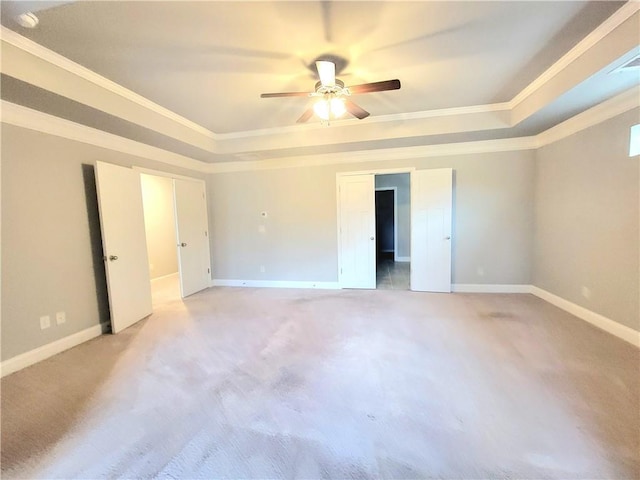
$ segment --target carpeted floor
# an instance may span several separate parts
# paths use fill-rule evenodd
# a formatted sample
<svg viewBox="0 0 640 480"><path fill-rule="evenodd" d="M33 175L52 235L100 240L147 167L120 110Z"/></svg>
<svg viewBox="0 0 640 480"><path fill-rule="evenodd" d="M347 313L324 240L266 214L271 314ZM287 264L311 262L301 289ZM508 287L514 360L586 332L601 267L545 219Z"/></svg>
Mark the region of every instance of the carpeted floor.
<svg viewBox="0 0 640 480"><path fill-rule="evenodd" d="M4 478L578 478L640 478L640 351L530 295L456 294L439 295L399 291L339 291L213 288L182 300L165 303L151 317L116 336L104 336L2 379L2 474Z"/></svg>

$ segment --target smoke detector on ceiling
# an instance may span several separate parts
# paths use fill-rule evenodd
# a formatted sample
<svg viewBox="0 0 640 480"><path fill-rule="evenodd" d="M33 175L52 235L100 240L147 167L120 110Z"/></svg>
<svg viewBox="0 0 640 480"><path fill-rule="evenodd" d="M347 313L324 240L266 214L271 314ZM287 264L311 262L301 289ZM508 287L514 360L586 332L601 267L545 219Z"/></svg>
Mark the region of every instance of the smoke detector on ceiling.
<svg viewBox="0 0 640 480"><path fill-rule="evenodd" d="M34 13L30 12L26 12L15 17L15 21L21 26L25 28L32 29L38 25L39 21L38 17Z"/></svg>

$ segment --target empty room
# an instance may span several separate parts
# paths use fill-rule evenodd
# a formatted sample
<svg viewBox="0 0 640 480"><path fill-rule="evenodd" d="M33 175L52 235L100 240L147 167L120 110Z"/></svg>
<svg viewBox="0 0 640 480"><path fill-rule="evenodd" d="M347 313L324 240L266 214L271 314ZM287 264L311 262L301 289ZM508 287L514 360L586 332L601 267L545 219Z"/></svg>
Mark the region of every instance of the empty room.
<svg viewBox="0 0 640 480"><path fill-rule="evenodd" d="M640 1L1 1L0 33L1 205L1 473L3 478L56 479L141 478L640 479Z"/></svg>

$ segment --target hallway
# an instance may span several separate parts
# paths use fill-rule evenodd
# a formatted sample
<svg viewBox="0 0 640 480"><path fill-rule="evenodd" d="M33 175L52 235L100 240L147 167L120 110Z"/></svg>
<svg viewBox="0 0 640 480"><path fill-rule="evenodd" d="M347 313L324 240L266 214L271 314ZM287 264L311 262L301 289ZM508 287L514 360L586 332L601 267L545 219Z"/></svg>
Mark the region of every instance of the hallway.
<svg viewBox="0 0 640 480"><path fill-rule="evenodd" d="M376 288L384 290L410 290L410 262L394 262L392 257L390 258L381 256L378 259L376 274Z"/></svg>

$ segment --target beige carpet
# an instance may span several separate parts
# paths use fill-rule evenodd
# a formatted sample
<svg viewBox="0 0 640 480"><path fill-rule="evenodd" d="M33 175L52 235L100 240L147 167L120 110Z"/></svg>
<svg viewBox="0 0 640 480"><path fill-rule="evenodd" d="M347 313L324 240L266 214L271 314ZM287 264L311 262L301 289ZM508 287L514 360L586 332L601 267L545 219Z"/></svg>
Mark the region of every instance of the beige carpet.
<svg viewBox="0 0 640 480"><path fill-rule="evenodd" d="M529 295L427 294L398 291L337 291L213 288L182 301L166 302L152 317L116 336L105 336L2 379L2 473L4 478L613 478L640 478L640 351Z"/></svg>

